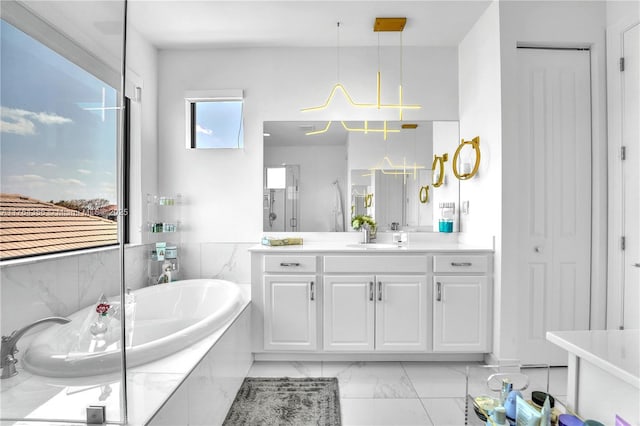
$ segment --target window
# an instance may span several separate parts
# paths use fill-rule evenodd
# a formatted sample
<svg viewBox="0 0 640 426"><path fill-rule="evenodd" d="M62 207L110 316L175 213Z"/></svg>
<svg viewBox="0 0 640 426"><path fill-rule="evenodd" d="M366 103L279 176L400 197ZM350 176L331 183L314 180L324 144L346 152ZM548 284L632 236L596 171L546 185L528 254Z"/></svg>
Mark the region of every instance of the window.
<svg viewBox="0 0 640 426"><path fill-rule="evenodd" d="M1 124L0 225L2 229L0 240L0 259L5 259L117 244L117 219L123 209L117 205L117 190L118 91L111 86L5 21L0 19L1 43Z"/></svg>
<svg viewBox="0 0 640 426"><path fill-rule="evenodd" d="M243 147L243 100L241 91L210 91L193 94L186 98L187 116L187 147L193 149L207 149L234 148L238 149Z"/></svg>

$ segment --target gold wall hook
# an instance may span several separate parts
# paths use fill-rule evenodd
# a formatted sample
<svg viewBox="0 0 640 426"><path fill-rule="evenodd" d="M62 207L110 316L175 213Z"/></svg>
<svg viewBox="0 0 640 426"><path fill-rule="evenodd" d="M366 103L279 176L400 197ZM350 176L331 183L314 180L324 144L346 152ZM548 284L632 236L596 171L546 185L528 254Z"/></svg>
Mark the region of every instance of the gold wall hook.
<svg viewBox="0 0 640 426"><path fill-rule="evenodd" d="M428 203L429 199L429 189L430 189L429 185L425 185L427 186L422 186L419 191L419 199L420 203L424 204Z"/></svg>
<svg viewBox="0 0 640 426"><path fill-rule="evenodd" d="M481 158L481 154L479 146L480 140L478 136L469 141L461 140L461 143L456 150L454 155L453 162L453 172L456 177L460 180L467 180L473 177L477 172L479 168ZM457 167L458 163L459 156L462 149L466 145L470 145L474 150L476 155L475 162L474 166L471 172L467 173L460 174Z"/></svg>
<svg viewBox="0 0 640 426"><path fill-rule="evenodd" d="M372 205L373 194L366 194L364 198L364 207L367 208L371 207Z"/></svg>
<svg viewBox="0 0 640 426"><path fill-rule="evenodd" d="M444 164L448 159L448 153L444 153L442 156L434 155L434 159L432 165L432 181L433 187L440 187L444 182L445 169ZM439 178L435 179L436 170L438 170L438 177Z"/></svg>

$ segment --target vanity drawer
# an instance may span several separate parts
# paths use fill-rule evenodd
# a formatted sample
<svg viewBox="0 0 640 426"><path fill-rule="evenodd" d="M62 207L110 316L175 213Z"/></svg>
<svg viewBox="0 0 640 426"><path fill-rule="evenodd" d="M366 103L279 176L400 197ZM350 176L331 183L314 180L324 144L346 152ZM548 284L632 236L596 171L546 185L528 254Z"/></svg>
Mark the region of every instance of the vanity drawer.
<svg viewBox="0 0 640 426"><path fill-rule="evenodd" d="M488 272L488 256L482 255L434 255L434 272L439 273L467 273L471 272L476 273L483 273Z"/></svg>
<svg viewBox="0 0 640 426"><path fill-rule="evenodd" d="M427 273L427 261L426 255L367 255L365 256L324 256L324 269L325 273Z"/></svg>
<svg viewBox="0 0 640 426"><path fill-rule="evenodd" d="M264 257L264 272L293 272L297 273L302 272L308 272L315 273L317 268L316 256L306 256L274 255L268 255Z"/></svg>

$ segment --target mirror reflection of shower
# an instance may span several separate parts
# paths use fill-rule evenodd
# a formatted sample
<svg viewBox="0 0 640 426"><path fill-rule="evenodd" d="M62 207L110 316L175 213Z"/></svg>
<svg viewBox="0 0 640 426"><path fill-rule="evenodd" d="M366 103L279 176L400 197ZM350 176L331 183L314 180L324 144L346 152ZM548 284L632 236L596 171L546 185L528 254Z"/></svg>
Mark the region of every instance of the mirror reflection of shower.
<svg viewBox="0 0 640 426"><path fill-rule="evenodd" d="M263 193L263 229L273 232L293 232L299 230L299 183L300 167L297 165L285 165L278 167L265 167L266 186Z"/></svg>

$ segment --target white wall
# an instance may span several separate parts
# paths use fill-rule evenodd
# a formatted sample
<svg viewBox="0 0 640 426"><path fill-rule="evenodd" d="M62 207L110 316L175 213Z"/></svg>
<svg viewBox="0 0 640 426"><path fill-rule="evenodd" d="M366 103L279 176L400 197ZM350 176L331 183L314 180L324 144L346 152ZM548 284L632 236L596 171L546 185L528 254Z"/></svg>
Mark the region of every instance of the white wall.
<svg viewBox="0 0 640 426"><path fill-rule="evenodd" d="M501 262L503 250L500 243L502 216L502 176L502 125L499 15L501 4L493 2L466 36L459 46L460 139L467 140L480 136L481 162L477 175L472 179L460 182L460 201L469 201L469 214L461 215L461 231L467 235L496 235L494 278L494 353L500 357L502 318L502 303L514 304L515 297L507 291L514 286L503 289L501 277ZM453 155L453 151L449 151L450 158L448 168L450 170ZM451 172L448 179L456 179Z"/></svg>
<svg viewBox="0 0 640 426"><path fill-rule="evenodd" d="M442 185L436 188L431 185L430 194L430 200L429 204L432 210L432 224L435 231L439 230L439 220L441 216L441 211L438 205L442 202L455 202L456 213L460 211L460 181L453 176L452 163L454 154L460 141L460 130L458 122L450 122L441 121L433 123L433 137L434 155L442 156L445 152L449 154L449 160L444 163L445 167L445 177ZM431 184L432 178L431 168L434 162L430 160L428 164L429 170L428 175L428 179L425 184ZM456 220L453 229L457 233L460 229L460 222Z"/></svg>
<svg viewBox="0 0 640 426"><path fill-rule="evenodd" d="M500 280L503 293L500 306L501 336L497 352L503 358L515 358L517 354L517 322L512 320L518 316L518 301L520 297L515 288L519 278L517 266L519 251L527 248L520 246L517 236L520 224L517 214L512 214L521 186L518 177L519 140L517 83L517 43L523 43L554 47L589 47L591 52L592 100L592 204L592 291L591 328L600 328L604 326L606 291L606 115L605 33L606 15L604 2L580 1L550 2L500 1L501 84L502 94L502 231L496 245L500 246Z"/></svg>
<svg viewBox="0 0 640 426"><path fill-rule="evenodd" d="M335 190L332 183L337 180L341 191L342 205L345 221L349 216L349 211L345 191L347 183L347 150L345 145L311 145L307 146L276 146L265 149L264 160L264 167L279 166L283 163L300 166L299 187L299 208L298 229L302 232L327 232L334 231Z"/></svg>
<svg viewBox="0 0 640 426"><path fill-rule="evenodd" d="M159 188L166 193L180 192L186 195L183 216L186 229L184 242L257 242L262 232L262 187L263 149L262 122L271 120L396 119L398 114L379 114L372 110L355 110L344 105L344 101L337 98L334 108L314 113L302 113L299 109L323 103L336 79L335 49L329 48L258 48L252 49L219 49L188 51L161 51L159 55ZM456 121L458 114L457 83L457 56L455 48L404 48L404 102L423 104L423 109L405 112L405 120L443 119ZM188 150L184 148L185 127L184 94L189 90L225 89L243 89L245 95L244 126L244 150ZM375 102L377 48L343 48L340 73L342 82L357 102ZM388 67L384 61L382 67L383 100L395 101L398 81L396 64ZM383 60L392 54L383 50Z"/></svg>
<svg viewBox="0 0 640 426"><path fill-rule="evenodd" d="M496 236L494 291L494 356L503 359L517 359L517 322L519 293L515 284L519 279L517 266L518 252L522 250L517 237L519 224L518 215L513 213L520 187L517 168L518 148L518 123L517 72L516 51L518 42L550 47L590 47L592 63L593 147L593 262L592 327L599 328L604 324L604 304L596 301L605 300L606 210L606 171L604 43L605 3L584 1L551 2L501 1L492 4L467 35L459 47L460 138L468 139L480 135L482 162L477 177L461 184L461 201L470 200L470 214L462 216L462 231L475 237L487 232Z"/></svg>
<svg viewBox="0 0 640 426"><path fill-rule="evenodd" d="M640 19L640 2L627 0L615 1L610 0L606 2L606 8L607 28L622 23L629 23L638 22Z"/></svg>

